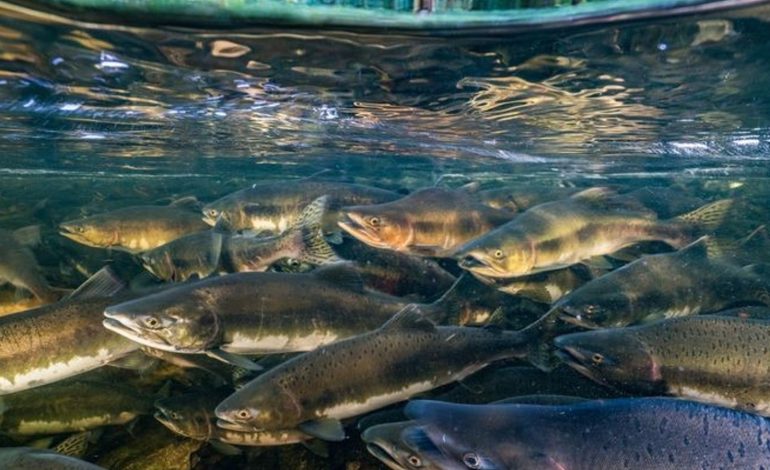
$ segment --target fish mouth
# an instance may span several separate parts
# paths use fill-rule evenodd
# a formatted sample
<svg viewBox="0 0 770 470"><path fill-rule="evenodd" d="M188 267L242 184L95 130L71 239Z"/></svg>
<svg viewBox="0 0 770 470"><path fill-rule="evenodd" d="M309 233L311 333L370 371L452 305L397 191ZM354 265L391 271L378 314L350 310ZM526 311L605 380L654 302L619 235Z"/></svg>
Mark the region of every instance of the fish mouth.
<svg viewBox="0 0 770 470"><path fill-rule="evenodd" d="M162 424L174 432L178 432L177 429L176 423L172 420L161 410L160 410L153 413L153 417Z"/></svg>
<svg viewBox="0 0 770 470"><path fill-rule="evenodd" d="M470 253L461 257L458 262L459 266L475 275L478 278L508 278L515 277L498 267L484 256L476 254ZM489 280L483 282L489 284Z"/></svg>
<svg viewBox="0 0 770 470"><path fill-rule="evenodd" d="M159 335L140 329L129 323L125 323L113 317L115 314L108 314L105 310L105 318L102 323L105 328L126 338L142 345L170 352L183 352L169 344Z"/></svg>
<svg viewBox="0 0 770 470"><path fill-rule="evenodd" d="M220 418L216 422L217 427L227 430L245 432L255 432L260 430L253 426L249 426L237 423Z"/></svg>
<svg viewBox="0 0 770 470"><path fill-rule="evenodd" d="M59 230L58 233L62 236L69 239L79 243L89 245L90 243L84 236L82 233L78 232L76 226L71 223L63 223L58 226Z"/></svg>
<svg viewBox="0 0 770 470"><path fill-rule="evenodd" d="M372 441L367 443L366 448L370 454L379 460L391 470L408 470L407 468L398 463L388 450L388 449L376 442Z"/></svg>
<svg viewBox="0 0 770 470"><path fill-rule="evenodd" d="M559 316L558 314L559 319L567 323L580 327L590 329L596 329L597 325L585 318L580 310L569 306L561 306Z"/></svg>
<svg viewBox="0 0 770 470"><path fill-rule="evenodd" d="M585 364L591 363L590 352L577 347L561 344L560 338L556 338L553 342L557 349L555 354L561 361L581 374L598 383L609 386L609 384L590 367Z"/></svg>
<svg viewBox="0 0 770 470"><path fill-rule="evenodd" d="M368 227L364 219L361 215L351 212L344 212L342 215L342 219L337 222L338 226L355 238L371 246L382 248L388 248L388 246L375 231Z"/></svg>

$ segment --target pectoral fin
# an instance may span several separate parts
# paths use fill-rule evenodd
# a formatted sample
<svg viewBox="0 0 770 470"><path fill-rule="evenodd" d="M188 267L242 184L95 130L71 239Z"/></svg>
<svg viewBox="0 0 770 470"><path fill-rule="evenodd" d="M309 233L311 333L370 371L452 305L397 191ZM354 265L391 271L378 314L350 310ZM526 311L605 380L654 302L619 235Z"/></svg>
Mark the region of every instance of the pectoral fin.
<svg viewBox="0 0 770 470"><path fill-rule="evenodd" d="M342 425L339 420L330 418L323 418L321 419L308 421L301 423L298 427L301 431L318 438L329 441L341 441L345 439L345 433Z"/></svg>
<svg viewBox="0 0 770 470"><path fill-rule="evenodd" d="M205 351L206 355L212 358L231 365L253 371L258 371L263 370L263 367L249 359L235 354L226 352L219 349L214 349Z"/></svg>

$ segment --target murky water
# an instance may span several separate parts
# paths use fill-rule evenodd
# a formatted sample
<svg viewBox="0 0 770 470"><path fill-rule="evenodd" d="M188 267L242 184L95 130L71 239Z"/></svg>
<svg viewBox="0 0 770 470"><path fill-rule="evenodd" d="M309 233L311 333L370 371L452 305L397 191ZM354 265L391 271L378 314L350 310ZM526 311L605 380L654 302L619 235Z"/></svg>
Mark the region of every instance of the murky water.
<svg viewBox="0 0 770 470"><path fill-rule="evenodd" d="M128 253L118 240L121 228L111 229L109 244L79 243L61 235L63 222L134 206L169 205L197 216L206 213L204 205L239 190L266 183L298 191L308 182L354 184L392 192L364 203L383 202L434 186L499 210L521 209L495 202L486 190L508 187L504 202L567 200L569 193L602 186L623 194L643 189L640 204L622 203L627 215L668 220L724 198L734 201L720 227L700 231L765 262L762 226L770 221L767 204L770 151L770 14L762 7L697 16L504 35L413 36L403 32L292 29L208 30L184 27L151 28L77 21L0 4L0 236L34 225L39 231L16 232L31 248L14 249L34 256L41 275L59 298L107 265L139 296L161 288L136 253ZM54 446L78 430L90 431L78 455L109 468L380 468L380 462L366 452L354 420L346 421L348 440L309 450L300 446L228 449L172 436L151 417L155 398L203 389L207 393L233 379L216 362L195 368L140 360L123 368L105 367L75 378L122 384L124 396L141 395L144 404L118 405L128 419L105 426L75 425L66 430L12 431L8 416L0 422L6 445ZM556 393L594 397L618 396L617 390L601 388L564 367L551 373L504 382L503 367L526 364L519 356L463 381L463 386L446 385L433 395L471 393L457 400L485 402L519 394ZM547 311L550 303L504 294L480 283L463 298L488 317L501 304L520 315L507 327L520 329ZM0 262L0 311L7 313L40 305L31 287L15 279L13 271L36 270L34 264L20 267L10 250ZM464 271L455 258L426 243L403 251L435 259L452 280ZM433 301L441 296L446 285L427 291L395 292L395 281L379 279L377 286L412 301ZM67 406L67 382L52 381L49 398L55 405L40 421L53 421ZM43 399L20 391L3 401L11 411ZM259 232L265 227L234 227L212 220L228 237L244 228ZM378 264L373 255L347 255L365 264ZM210 271L232 271L233 260L213 267ZM669 252L672 247L653 245L643 253ZM734 305L765 304L764 297L751 298ZM364 245L346 234L342 247ZM620 256L605 271L631 260ZM280 265L277 270L301 270L296 264ZM104 304L92 320L100 326ZM0 352L0 360L13 360L10 352ZM103 393L92 387L81 396ZM151 244L153 234L138 234ZM318 195L303 202L296 215Z"/></svg>

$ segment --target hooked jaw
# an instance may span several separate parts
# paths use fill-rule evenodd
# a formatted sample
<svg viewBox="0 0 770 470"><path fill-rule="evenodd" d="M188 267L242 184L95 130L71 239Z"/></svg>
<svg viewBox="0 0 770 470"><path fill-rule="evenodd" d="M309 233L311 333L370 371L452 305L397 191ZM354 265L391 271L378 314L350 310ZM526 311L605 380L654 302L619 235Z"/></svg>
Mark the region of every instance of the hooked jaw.
<svg viewBox="0 0 770 470"><path fill-rule="evenodd" d="M138 320L127 314L119 312L112 307L108 307L104 312L105 319L103 321L103 325L106 329L125 337L130 340L145 346L171 352L182 352L170 344L159 334L153 331L141 327L137 324Z"/></svg>
<svg viewBox="0 0 770 470"><path fill-rule="evenodd" d="M84 235L85 230L82 225L74 221L62 222L64 223L59 224L59 234L67 238L80 243L87 241Z"/></svg>
<svg viewBox="0 0 770 470"><path fill-rule="evenodd" d="M593 369L590 365L592 362L592 356L591 352L574 345L569 344L569 335L558 337L554 340L554 344L557 349L555 353L558 358L566 364L581 374L601 384L608 385L602 377L595 373Z"/></svg>
<svg viewBox="0 0 770 470"><path fill-rule="evenodd" d="M357 213L345 211L342 214L341 220L337 222L338 226L355 238L371 246L382 248L388 248L387 244L384 243L379 234L366 223L365 217Z"/></svg>
<svg viewBox="0 0 770 470"><path fill-rule="evenodd" d="M584 328L596 328L596 325L584 315L581 309L572 307L568 305L558 306L559 310L560 310L559 317L562 321Z"/></svg>
<svg viewBox="0 0 770 470"><path fill-rule="evenodd" d="M227 399L216 407L215 414L217 418L217 427L228 430L246 432L252 432L264 430L253 423L261 416L258 410L242 408L227 409Z"/></svg>
<svg viewBox="0 0 770 470"><path fill-rule="evenodd" d="M477 253L471 252L467 254L459 256L458 264L462 268L469 271L478 277L497 278L512 277L503 271L493 262L486 256L482 253Z"/></svg>

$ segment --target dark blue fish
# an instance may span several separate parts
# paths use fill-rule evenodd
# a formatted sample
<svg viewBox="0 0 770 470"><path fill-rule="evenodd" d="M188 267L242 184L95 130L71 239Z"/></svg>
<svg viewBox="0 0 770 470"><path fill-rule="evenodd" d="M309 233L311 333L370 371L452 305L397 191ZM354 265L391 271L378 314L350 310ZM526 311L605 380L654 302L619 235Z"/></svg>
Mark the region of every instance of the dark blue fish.
<svg viewBox="0 0 770 470"><path fill-rule="evenodd" d="M670 398L641 398L633 399L600 400L564 406L514 405L461 405L421 400L410 402L405 413L418 422L417 426L404 429L402 438L421 458L445 469L521 469L554 470L641 469L770 469L770 421L758 416L718 407Z"/></svg>

